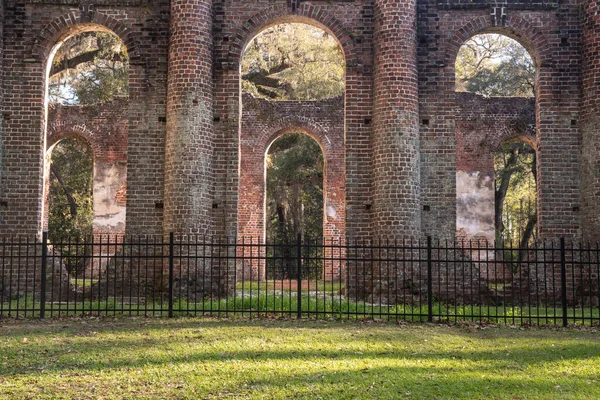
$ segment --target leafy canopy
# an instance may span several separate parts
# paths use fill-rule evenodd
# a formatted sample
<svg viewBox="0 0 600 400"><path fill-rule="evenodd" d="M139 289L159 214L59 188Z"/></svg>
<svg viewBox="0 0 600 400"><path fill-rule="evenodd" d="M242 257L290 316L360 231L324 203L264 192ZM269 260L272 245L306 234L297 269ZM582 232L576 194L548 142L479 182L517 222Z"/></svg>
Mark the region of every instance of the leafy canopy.
<svg viewBox="0 0 600 400"><path fill-rule="evenodd" d="M268 28L251 41L243 55L241 69L243 91L259 97L275 100L317 100L343 95L345 83L345 59L341 49L336 40L324 30L305 24L287 23Z"/></svg>
<svg viewBox="0 0 600 400"><path fill-rule="evenodd" d="M95 104L99 102L112 100L117 97L128 97L128 64L129 60L126 47L118 37L110 33L104 32L86 32L67 39L59 48L53 60L49 80L49 101L64 104Z"/></svg>
<svg viewBox="0 0 600 400"><path fill-rule="evenodd" d="M460 48L456 62L456 90L460 92L470 92L488 97L497 96L524 97L533 97L535 90L535 67L532 59L526 49L516 41L506 36L495 34L481 34L470 39Z"/></svg>

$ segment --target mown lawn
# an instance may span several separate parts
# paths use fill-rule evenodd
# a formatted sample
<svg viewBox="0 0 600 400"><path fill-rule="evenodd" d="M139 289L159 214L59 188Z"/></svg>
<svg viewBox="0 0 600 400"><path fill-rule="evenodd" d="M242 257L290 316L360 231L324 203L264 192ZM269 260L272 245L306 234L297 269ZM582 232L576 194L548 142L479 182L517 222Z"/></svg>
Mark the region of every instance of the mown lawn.
<svg viewBox="0 0 600 400"><path fill-rule="evenodd" d="M232 398L381 399L600 399L600 336L597 330L566 330L514 329L503 327L412 325L319 321L175 319L105 319L33 321L0 320L0 399L48 398L114 399L143 398L194 399Z"/></svg>

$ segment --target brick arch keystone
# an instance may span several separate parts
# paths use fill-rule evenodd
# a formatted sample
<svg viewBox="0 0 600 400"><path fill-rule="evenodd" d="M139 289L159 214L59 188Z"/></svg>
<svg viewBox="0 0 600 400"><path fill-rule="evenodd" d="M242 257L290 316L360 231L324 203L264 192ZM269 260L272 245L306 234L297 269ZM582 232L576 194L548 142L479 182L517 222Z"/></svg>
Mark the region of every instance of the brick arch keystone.
<svg viewBox="0 0 600 400"><path fill-rule="evenodd" d="M345 56L347 68L353 66L357 63L358 57L355 47L354 41L343 23L328 13L324 7L320 6L306 4L302 4L296 9L295 13L291 13L288 7L283 4L279 4L270 7L256 14L246 21L238 31L229 50L228 61L230 69L238 68L246 45L259 33L268 27L283 23L290 23L294 22L311 24L323 28L331 34L338 42Z"/></svg>
<svg viewBox="0 0 600 400"><path fill-rule="evenodd" d="M40 30L35 37L31 50L31 55L32 59L46 61L55 45L70 36L92 30L99 30L111 32L120 38L125 45L130 58L130 63L139 63L140 57L138 50L137 42L129 28L121 22L107 15L100 12L95 12L86 18L78 11L74 10L55 19Z"/></svg>

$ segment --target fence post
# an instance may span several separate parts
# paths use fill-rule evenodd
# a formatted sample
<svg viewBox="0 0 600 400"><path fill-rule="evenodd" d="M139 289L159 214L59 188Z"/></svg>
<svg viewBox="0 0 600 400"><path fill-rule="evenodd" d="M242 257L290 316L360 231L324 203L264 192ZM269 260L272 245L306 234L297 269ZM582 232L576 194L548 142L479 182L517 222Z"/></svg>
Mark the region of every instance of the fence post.
<svg viewBox="0 0 600 400"><path fill-rule="evenodd" d="M432 276L432 239L430 235L427 238L427 289L428 311L428 322L433 322L433 293L432 285L433 287Z"/></svg>
<svg viewBox="0 0 600 400"><path fill-rule="evenodd" d="M42 238L42 249L41 272L41 277L40 300L40 319L45 319L46 297L47 273L47 269L48 247L47 248L48 233L43 231Z"/></svg>
<svg viewBox="0 0 600 400"><path fill-rule="evenodd" d="M297 237L297 318L300 319L302 315L302 286L301 288L302 282L302 235L299 233Z"/></svg>
<svg viewBox="0 0 600 400"><path fill-rule="evenodd" d="M565 239L563 236L560 240L561 264L561 288L562 294L561 292L562 302L562 319L563 325L565 328L568 324L567 311L567 293L566 262L566 258Z"/></svg>
<svg viewBox="0 0 600 400"><path fill-rule="evenodd" d="M168 317L171 318L173 317L173 297L174 275L174 233L170 231L169 240L169 281L168 304Z"/></svg>

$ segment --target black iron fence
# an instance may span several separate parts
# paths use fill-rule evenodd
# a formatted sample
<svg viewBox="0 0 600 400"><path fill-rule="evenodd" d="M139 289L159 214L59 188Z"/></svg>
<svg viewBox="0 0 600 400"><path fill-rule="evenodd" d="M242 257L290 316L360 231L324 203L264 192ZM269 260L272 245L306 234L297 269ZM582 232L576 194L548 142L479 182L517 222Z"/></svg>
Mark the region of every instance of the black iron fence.
<svg viewBox="0 0 600 400"><path fill-rule="evenodd" d="M359 318L439 322L478 321L507 324L571 325L600 325L600 249L598 245L548 241L531 248L507 248L480 241L462 242L439 242L429 238L420 241L300 240L288 244L267 243L250 239L211 239L200 237L101 237L50 244L45 234L42 240L0 239L0 318L55 317L79 315L117 315L166 316L200 315L249 317L271 315L294 317L333 318Z"/></svg>

